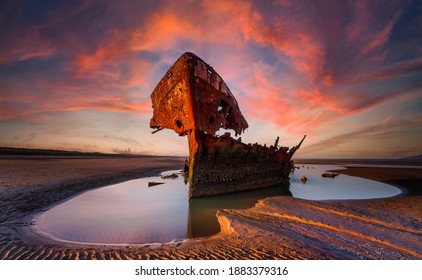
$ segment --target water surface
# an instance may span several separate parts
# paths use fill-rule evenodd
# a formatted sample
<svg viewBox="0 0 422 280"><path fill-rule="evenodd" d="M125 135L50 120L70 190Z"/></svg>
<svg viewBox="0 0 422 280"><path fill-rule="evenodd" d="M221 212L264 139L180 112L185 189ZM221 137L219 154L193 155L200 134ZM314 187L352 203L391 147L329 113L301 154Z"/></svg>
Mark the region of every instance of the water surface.
<svg viewBox="0 0 422 280"><path fill-rule="evenodd" d="M299 198L313 200L342 199L357 199L391 197L400 193L399 189L389 185L356 177L340 175L334 179L320 177L325 170L340 169L341 167L329 165L299 165L300 169L296 169L290 176L290 188L285 186L222 196L206 198L199 198L188 200L188 188L182 175L174 179L168 179L164 180L160 177L145 178L133 180L85 192L43 213L37 218L36 225L39 231L54 238L66 241L82 243L121 244L137 244L169 242L194 237L208 236L219 232L219 226L215 214L217 210L227 208L231 209L250 208L260 199L273 196L290 195ZM305 176L309 179L305 184L301 181L301 176ZM149 187L149 182L164 183ZM174 172L167 172L165 176Z"/></svg>
<svg viewBox="0 0 422 280"><path fill-rule="evenodd" d="M328 170L336 170L347 169L341 166L325 165L295 165L300 168L290 174L290 189L294 197L312 200L354 199L368 199L390 197L395 196L401 193L400 189L390 185L383 183L362 178L340 174L334 178L325 178L320 175ZM305 184L301 180L302 175L308 179Z"/></svg>

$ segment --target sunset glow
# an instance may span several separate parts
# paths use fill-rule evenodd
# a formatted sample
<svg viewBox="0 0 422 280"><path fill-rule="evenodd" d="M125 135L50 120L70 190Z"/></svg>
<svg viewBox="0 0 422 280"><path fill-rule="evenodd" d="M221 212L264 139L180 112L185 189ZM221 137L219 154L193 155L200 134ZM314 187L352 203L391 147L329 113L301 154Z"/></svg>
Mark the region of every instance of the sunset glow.
<svg viewBox="0 0 422 280"><path fill-rule="evenodd" d="M174 155L188 155L187 140L170 131L162 131L152 136L149 123L152 113L150 94L160 79L181 54L187 51L195 53L214 68L229 86L249 124L249 128L242 137L243 142L257 142L269 145L280 135L280 145L295 146L305 134L309 135L295 157L395 158L422 154L422 1L225 1L221 0L147 1L95 1L12 1L0 4L0 138L0 146L143 154Z"/></svg>

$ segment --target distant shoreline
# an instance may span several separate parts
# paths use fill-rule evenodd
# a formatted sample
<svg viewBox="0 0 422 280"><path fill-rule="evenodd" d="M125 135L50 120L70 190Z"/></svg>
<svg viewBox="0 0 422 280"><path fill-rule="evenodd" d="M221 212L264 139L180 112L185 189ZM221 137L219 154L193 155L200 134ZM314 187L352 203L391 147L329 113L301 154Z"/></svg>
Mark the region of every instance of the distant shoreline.
<svg viewBox="0 0 422 280"><path fill-rule="evenodd" d="M91 152L69 151L65 150L45 149L30 149L24 148L4 147L0 147L0 159L29 159L27 158L39 159L47 157L50 158L99 158L103 157L124 158L145 158L147 157L180 158L185 156L163 156L159 155L139 154L131 154L123 153L117 154L109 153Z"/></svg>
<svg viewBox="0 0 422 280"><path fill-rule="evenodd" d="M7 156L49 156L80 157L168 157L174 158L187 157L189 155L181 156L171 156L165 155L143 154L121 153L84 152L80 151L59 150L55 149L28 148L6 147L0 147L0 158L9 158ZM391 159L373 158L292 158L296 163L303 164L333 164L356 163L368 163L375 164L373 163L386 164L417 164L422 165L422 155L416 155L418 156Z"/></svg>
<svg viewBox="0 0 422 280"><path fill-rule="evenodd" d="M422 166L422 161L414 161L402 159L294 159L295 164L328 164L337 165L360 164L369 164L390 165L407 165Z"/></svg>

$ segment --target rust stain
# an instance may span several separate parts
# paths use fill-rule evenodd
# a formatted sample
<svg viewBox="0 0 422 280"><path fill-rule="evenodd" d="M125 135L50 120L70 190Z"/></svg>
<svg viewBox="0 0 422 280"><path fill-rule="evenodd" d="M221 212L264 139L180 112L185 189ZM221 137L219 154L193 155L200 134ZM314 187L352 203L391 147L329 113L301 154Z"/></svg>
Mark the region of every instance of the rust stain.
<svg viewBox="0 0 422 280"><path fill-rule="evenodd" d="M291 148L280 146L278 136L273 146L268 147L257 144L246 144L241 142L241 138L235 139L228 133L217 137L216 132L221 129L232 130L237 137L248 128L248 124L241 111L235 98L226 84L217 72L195 54L187 52L182 55L167 72L158 84L151 95L153 114L150 124L154 134L163 129L171 129L181 136L187 136L189 147L189 161L185 163L185 168L189 175L189 197L209 196L260 188L287 183L289 174L292 167L291 158L302 143L306 135L298 145Z"/></svg>

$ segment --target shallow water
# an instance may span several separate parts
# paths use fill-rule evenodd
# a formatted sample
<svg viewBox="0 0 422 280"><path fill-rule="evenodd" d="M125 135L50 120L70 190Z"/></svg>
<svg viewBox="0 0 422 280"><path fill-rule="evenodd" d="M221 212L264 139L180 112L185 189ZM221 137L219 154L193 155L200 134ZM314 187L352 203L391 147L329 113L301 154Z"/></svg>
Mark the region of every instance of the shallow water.
<svg viewBox="0 0 422 280"><path fill-rule="evenodd" d="M260 199L273 196L290 195L299 198L314 200L341 199L357 199L391 197L399 194L400 190L390 185L346 175L339 175L335 179L320 177L325 170L343 169L337 166L321 165L299 165L300 169L296 169L290 176L290 192L287 186L215 197L194 199L188 200L188 187L181 176L175 179L168 179L164 180L159 177L137 179L85 192L41 214L36 221L36 225L39 231L54 238L67 241L82 243L121 244L137 244L169 242L189 238L213 235L219 231L219 227L215 214L218 209L228 208L233 209L250 208ZM305 184L301 180L302 174L309 179ZM148 182L156 182L161 184L148 187ZM168 171L164 175L174 173Z"/></svg>
<svg viewBox="0 0 422 280"><path fill-rule="evenodd" d="M341 174L334 178L325 178L320 175L328 170L341 170L347 169L341 166L325 165L296 165L300 167L290 174L290 189L294 197L310 200L322 200L345 199L365 199L389 197L395 196L401 193L400 189L390 185L383 183L366 179ZM308 179L305 184L301 180L302 175Z"/></svg>

